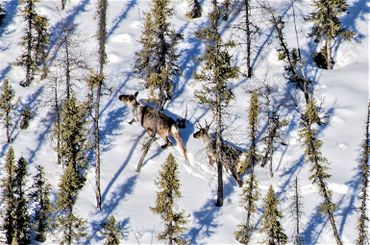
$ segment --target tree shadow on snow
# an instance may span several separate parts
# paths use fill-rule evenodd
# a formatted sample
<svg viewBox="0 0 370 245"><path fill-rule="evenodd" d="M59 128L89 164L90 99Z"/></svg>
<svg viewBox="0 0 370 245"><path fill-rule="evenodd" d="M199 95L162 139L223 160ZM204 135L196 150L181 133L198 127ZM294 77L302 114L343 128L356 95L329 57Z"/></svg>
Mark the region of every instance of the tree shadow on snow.
<svg viewBox="0 0 370 245"><path fill-rule="evenodd" d="M192 216L194 217L196 223L189 231L185 236L189 238L191 244L206 244L201 242L202 239L210 237L215 233L216 228L220 226L215 220L221 213L221 207L215 207L215 199L209 199L200 209L199 211L195 211ZM229 176L227 183L224 184L224 205L225 205L227 197L231 195L234 191L235 186L234 182L230 181L230 177ZM216 198L216 191L214 191L214 198Z"/></svg>
<svg viewBox="0 0 370 245"><path fill-rule="evenodd" d="M3 3L3 7L6 13L6 17L3 21L3 22L0 26L0 37L3 37L4 32L8 25L12 23L17 13L18 6L20 1L18 0L9 0L11 1L7 1L4 5ZM13 33L15 30L14 28L14 30Z"/></svg>
<svg viewBox="0 0 370 245"><path fill-rule="evenodd" d="M125 169L133 155L133 154L137 148L137 146L139 143L142 137L144 136L145 132L143 132L134 140L133 145L127 155L126 158L121 166L110 181L104 190L103 194L102 195L102 202L104 203L107 196L110 190L124 169Z"/></svg>
<svg viewBox="0 0 370 245"><path fill-rule="evenodd" d="M110 150L114 147L113 143L114 139L113 138L117 136L122 135L117 131L121 128L119 126L127 115L129 114L127 107L120 107L109 112L105 120L105 124L104 125L100 131L101 139L100 144L101 142L101 148L102 152L106 152Z"/></svg>
<svg viewBox="0 0 370 245"><path fill-rule="evenodd" d="M109 39L109 38L120 25L122 21L126 18L129 12L133 9L136 4L137 6L137 0L131 0L129 1L128 1L125 7L119 15L114 20L111 27L109 29L107 33L107 39ZM112 5L115 3L113 2L110 4Z"/></svg>
<svg viewBox="0 0 370 245"><path fill-rule="evenodd" d="M125 200L128 196L132 194L137 180L137 174L130 177L122 184L116 187L116 191L112 192L108 200L103 199L102 211L96 211L102 214L103 218L92 222L91 224L92 228L92 234L88 240L84 244L90 244L91 240L101 241L105 238L100 234L101 226L114 212L121 202ZM123 239L126 239L128 235L128 230L129 218L126 218L121 221L118 221L118 225L123 235ZM116 220L119 220L120 217L115 216Z"/></svg>
<svg viewBox="0 0 370 245"><path fill-rule="evenodd" d="M50 39L47 53L47 57L49 57L47 66L50 66L56 57L59 51L60 46L56 48L56 50L51 54L50 54L54 47L58 42L60 38L64 35L63 33L63 29L73 24L76 17L86 10L87 5L90 3L90 0L83 0L77 5L72 9L68 11L67 15L61 20L49 28L51 34L52 33L53 34Z"/></svg>

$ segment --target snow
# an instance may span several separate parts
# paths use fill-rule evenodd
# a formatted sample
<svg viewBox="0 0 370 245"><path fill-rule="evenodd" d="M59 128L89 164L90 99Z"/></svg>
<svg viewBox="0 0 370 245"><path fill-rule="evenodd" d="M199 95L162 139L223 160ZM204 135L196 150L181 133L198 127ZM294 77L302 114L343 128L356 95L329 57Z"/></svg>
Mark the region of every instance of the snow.
<svg viewBox="0 0 370 245"><path fill-rule="evenodd" d="M210 9L208 1L201 1L204 8L203 18L187 21L185 15L188 7L185 1L171 0L177 11L173 19L176 29L185 36L179 47L180 57L179 61L183 74L176 85L174 99L166 109L172 117L183 116L188 107L188 127L180 131L189 156L189 164L185 161L178 147L171 147L165 150L160 149L161 139L151 147L140 173L136 173L136 165L140 157L141 144L145 138L144 130L137 124L131 125L127 123L131 117L129 110L118 99L118 95L140 91L138 99L145 99L147 94L142 83L133 73L134 55L138 50L144 12L150 8L149 0L125 0L121 1L109 1L107 28L108 32L107 47L108 62L106 69L108 90L103 98L101 118L102 158L101 180L103 199L102 211L95 209L94 180L94 167L92 161L88 172L86 185L80 193L77 205L78 214L88 220L88 238L85 243L101 244L103 237L98 233L99 225L110 215L114 215L121 225L124 236L123 243L136 244L162 243L156 239L163 226L159 217L150 211L150 207L154 206L156 189L154 181L158 176L160 167L170 152L174 154L179 165L182 197L178 202L179 209L185 210L189 222L187 237L193 244L237 244L233 236L236 226L244 222L245 215L239 204L241 190L230 175L224 176L225 190L224 206L220 209L214 206L217 187L217 170L208 164L203 144L191 136L195 129L195 121L211 120L211 113L206 107L199 105L193 97L193 91L199 84L192 79L192 73L198 69L200 64L196 59L202 52L204 47L194 36L194 32L206 23L206 14ZM296 1L297 26L303 55L306 61L308 76L315 81L315 97L321 105L326 118L326 124L319 129L319 137L323 141L322 152L330 163L332 177L329 184L336 206L335 217L340 235L345 244L352 244L356 236L355 226L357 218L356 208L359 185L358 165L364 131L364 126L369 89L368 36L369 6L366 0L349 1L350 13L342 19L347 27L357 32L355 39L350 42L341 42L335 52L336 67L330 71L319 69L313 66L309 55L314 51L315 45L307 36L311 24L303 23L303 17L313 10L309 0ZM268 168L256 167L260 194L259 209L253 220L259 225L262 214L262 200L269 186L273 186L281 201L280 206L285 216L282 224L290 238L293 231L289 208L295 177L299 174L300 189L303 199L302 237L305 244L331 244L335 243L327 218L319 214L318 207L322 199L308 178L310 165L304 162L303 150L298 133L299 125L299 115L291 105L292 94L301 93L287 87L283 74L283 62L278 60L276 49L278 44L264 14L255 9L257 14L253 17L261 29L256 49L259 55L253 62L256 76L251 80L241 79L232 82L236 99L230 104L228 124L225 134L227 140L244 149L248 147L246 126L249 90L260 87L263 81L275 86L274 101L283 102L286 108L282 111L290 123L283 131L286 146L281 146L274 158L274 177L270 179ZM51 90L48 80L36 81L28 88L19 87L19 83L24 77L24 71L13 64L22 51L18 46L22 31L23 21L17 0L1 0L9 14L4 25L0 27L0 81L9 78L20 101L18 111L25 105L30 105L35 114L27 130L21 130L17 127L13 132L13 145L17 158L23 156L30 162L29 170L32 174L38 164L44 166L55 193L63 168L56 163L55 143L51 137L52 122L50 98ZM52 49L59 34L62 21L77 24L79 37L83 39L79 48L86 54L86 60L93 67L97 66L97 53L95 9L96 0L67 0L66 11L61 11L57 1L41 0L37 5L40 12L48 17L53 32ZM290 1L278 0L273 2L286 21L286 38L290 47L296 47L296 43ZM224 37L236 37L241 34L231 27L241 18L234 14L222 27ZM5 141L5 131L1 128L0 164L4 164L5 155L9 147ZM242 64L243 55L240 49L233 49L232 53L238 63ZM50 234L45 244L58 243L59 234ZM257 231L252 237L253 245L263 240L263 235ZM259 134L264 128L266 115L261 113ZM81 80L76 91L85 84Z"/></svg>

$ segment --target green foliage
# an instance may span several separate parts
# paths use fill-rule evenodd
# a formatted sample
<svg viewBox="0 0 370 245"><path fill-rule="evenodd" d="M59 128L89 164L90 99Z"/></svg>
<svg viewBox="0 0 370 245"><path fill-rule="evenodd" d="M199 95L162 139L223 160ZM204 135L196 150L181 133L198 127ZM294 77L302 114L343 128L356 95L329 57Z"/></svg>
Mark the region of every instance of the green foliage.
<svg viewBox="0 0 370 245"><path fill-rule="evenodd" d="M344 28L340 21L340 17L346 13L348 9L348 5L345 0L329 0L325 1L319 0L314 0L313 2L315 10L314 12L310 14L307 20L311 21L314 25L311 32L310 36L314 36L316 41L326 40L328 38L334 39L340 36L350 38L353 34Z"/></svg>
<svg viewBox="0 0 370 245"><path fill-rule="evenodd" d="M202 88L195 91L195 96L201 104L208 104L213 111L215 117L218 112L222 114L222 110L226 107L234 97L234 96L231 90L228 86L228 80L237 78L240 69L236 66L232 66L232 58L228 51L228 49L235 46L234 42L232 41L223 42L223 41L219 32L219 27L221 19L221 13L219 7L215 4L213 4L213 10L208 16L209 22L209 26L196 32L196 36L207 44L203 56L199 58L202 65L198 72L194 74L194 79L198 81L202 82ZM215 122L221 126L221 122Z"/></svg>
<svg viewBox="0 0 370 245"><path fill-rule="evenodd" d="M285 234L280 221L283 217L283 213L278 209L279 199L275 194L274 190L271 185L264 200L264 210L261 227L261 232L265 233L267 237L265 242L268 244L286 244L288 239L287 235Z"/></svg>
<svg viewBox="0 0 370 245"><path fill-rule="evenodd" d="M313 23L313 27L310 36L314 37L316 42L324 42L324 49L327 51L317 53L325 57L325 62L317 63L323 68L328 69L332 69L334 62L332 59L331 50L331 43L341 37L347 40L351 39L353 37L354 33L344 28L339 18L346 13L348 9L348 5L345 0L329 0L325 1L319 0L313 0L315 11L308 16L307 20ZM316 61L318 61L319 56L316 54Z"/></svg>
<svg viewBox="0 0 370 245"><path fill-rule="evenodd" d="M42 166L38 165L36 168L36 173L33 178L33 182L32 191L30 195L34 208L34 217L32 221L32 225L34 230L36 234L36 240L42 242L46 241L46 232L50 230L51 223L50 216L51 218L52 207L50 199L51 185L46 182L45 173Z"/></svg>
<svg viewBox="0 0 370 245"><path fill-rule="evenodd" d="M25 106L22 111L21 116L20 128L23 129L27 129L29 125L29 121L31 118L32 114L29 106Z"/></svg>
<svg viewBox="0 0 370 245"><path fill-rule="evenodd" d="M260 160L260 156L258 152L257 151L256 144L257 130L258 124L259 104L258 93L255 91L251 93L250 102L248 113L248 129L249 133L248 137L251 145L250 146L248 151L246 155L246 158L241 168L240 172L244 172L247 170L246 169L254 167L259 161Z"/></svg>
<svg viewBox="0 0 370 245"><path fill-rule="evenodd" d="M176 162L172 154L170 154L165 162L162 166L159 177L155 183L159 189L156 200L155 206L150 209L155 213L160 215L165 225L165 230L158 235L158 239L163 240L168 240L169 245L173 243L179 244L184 244L188 243L182 238L182 235L186 229L184 226L187 222L184 217L184 212L177 212L174 210L176 206L175 200L181 197L180 188L180 183L177 163Z"/></svg>
<svg viewBox="0 0 370 245"><path fill-rule="evenodd" d="M188 0L190 4L191 10L187 12L186 17L190 19L193 19L201 17L202 13L202 9L200 4L198 0Z"/></svg>
<svg viewBox="0 0 370 245"><path fill-rule="evenodd" d="M22 86L29 86L34 78L34 74L37 70L38 66L45 62L46 56L47 54L46 50L50 35L47 30L48 26L48 20L44 17L37 14L35 5L39 0L21 0L22 8L23 15L26 22L26 26L24 30L24 34L21 39L20 45L24 47L24 50L21 55L16 64L22 66L26 67L26 80L21 83Z"/></svg>
<svg viewBox="0 0 370 245"><path fill-rule="evenodd" d="M79 244L82 238L86 236L86 221L76 216L73 211L73 208L70 208L64 215L60 216L57 217L57 223L63 233L63 237L61 241L60 240L60 244L69 244L67 245L75 244Z"/></svg>
<svg viewBox="0 0 370 245"><path fill-rule="evenodd" d="M85 180L84 174L87 164L86 155L88 150L88 146L86 136L86 124L87 110L85 105L78 102L76 98L73 95L69 100L65 101L61 113L61 126L60 130L61 142L60 153L63 161L65 165L72 165L79 180L80 186L82 186Z"/></svg>
<svg viewBox="0 0 370 245"><path fill-rule="evenodd" d="M58 191L56 205L59 213L56 221L59 228L63 233L63 239L62 243L71 244L73 240L78 241L87 234L84 233L85 227L85 221L78 217L73 213L73 208L77 200L79 190L82 186L78 175L73 165L69 164L65 169L63 175L59 184L59 189Z"/></svg>
<svg viewBox="0 0 370 245"><path fill-rule="evenodd" d="M27 169L28 162L22 157L18 160L15 172L15 187L14 191L15 195L15 208L14 212L15 218L15 227L16 237L19 244L29 244L30 240L30 218L27 207L29 202L27 196L25 192L26 178L28 174Z"/></svg>
<svg viewBox="0 0 370 245"><path fill-rule="evenodd" d="M3 205L3 209L2 214L3 222L1 228L4 233L5 233L6 241L9 245L11 243L13 238L15 235L15 229L16 231L15 225L16 221L15 220L16 198L15 193L15 167L16 169L15 162L15 156L14 151L12 147L10 147L7 153L5 163L5 176L1 180L1 189L2 191L1 202Z"/></svg>
<svg viewBox="0 0 370 245"><path fill-rule="evenodd" d="M149 93L153 99L158 101L162 105L167 101L171 99L174 85L173 85L175 77L181 73L177 64L178 54L176 47L178 41L182 38L181 35L177 34L171 25L169 19L173 16L174 12L173 8L169 7L169 0L154 0L152 7L149 12L146 13L144 28L140 41L142 48L139 52L136 53L135 70L139 77L145 80L145 87L149 89Z"/></svg>
<svg viewBox="0 0 370 245"><path fill-rule="evenodd" d="M305 147L305 155L308 161L312 163L310 179L313 183L318 185L319 189L319 193L324 197L324 199L328 198L321 206L322 211L326 213L334 209L334 204L330 201L331 193L327 186L327 181L331 176L328 172L329 168L328 166L329 164L327 160L320 151L322 144L321 140L317 139L317 130L313 127L316 123L320 122L320 118L316 108L315 100L310 100L306 106L306 110L302 116L302 128L300 131L300 135L303 139L303 144Z"/></svg>
<svg viewBox="0 0 370 245"><path fill-rule="evenodd" d="M3 86L1 87L0 102L0 116L2 121L3 121L7 134L7 142L10 143L11 141L11 137L10 132L13 125L12 120L12 113L16 106L16 103L14 103L15 92L14 92L8 79L3 80Z"/></svg>
<svg viewBox="0 0 370 245"><path fill-rule="evenodd" d="M259 197L257 180L255 175L253 171L249 176L249 177L244 186L243 191L241 195L241 205L244 209L246 211L247 219L244 224L238 225L238 229L235 233L235 239L242 244L248 244L251 236L254 230L253 225L251 221L252 217L257 211L257 202Z"/></svg>
<svg viewBox="0 0 370 245"><path fill-rule="evenodd" d="M114 216L110 216L106 222L102 225L102 234L107 237L106 238L104 242L105 245L118 245L122 236L120 232L120 229L116 222L116 221Z"/></svg>

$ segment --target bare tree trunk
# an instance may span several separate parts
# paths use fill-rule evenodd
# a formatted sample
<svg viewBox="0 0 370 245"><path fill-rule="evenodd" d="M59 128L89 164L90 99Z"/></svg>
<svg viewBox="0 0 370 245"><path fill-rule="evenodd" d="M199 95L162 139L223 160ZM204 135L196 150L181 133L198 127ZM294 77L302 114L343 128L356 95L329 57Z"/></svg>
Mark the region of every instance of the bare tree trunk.
<svg viewBox="0 0 370 245"><path fill-rule="evenodd" d="M61 0L61 9L64 10L65 8L65 6L66 0Z"/></svg>
<svg viewBox="0 0 370 245"><path fill-rule="evenodd" d="M295 245L299 245L302 244L300 236L300 222L301 212L300 207L301 209L301 204L299 198L300 198L298 188L298 177L296 176L294 184L294 193L295 191L294 198L294 210L295 226L296 232L294 242Z"/></svg>
<svg viewBox="0 0 370 245"><path fill-rule="evenodd" d="M247 77L250 78L252 77L252 73L251 60L251 41L250 18L249 20L250 12L250 0L244 0L245 6L245 22L246 26L247 50Z"/></svg>
<svg viewBox="0 0 370 245"><path fill-rule="evenodd" d="M326 40L325 45L326 51L327 67L329 69L333 69L333 64L331 50L331 40L329 36Z"/></svg>
<svg viewBox="0 0 370 245"><path fill-rule="evenodd" d="M27 25L27 45L26 50L27 48L26 61L26 77L25 81L20 85L26 87L30 85L32 81L32 75L33 77L32 70L32 22L33 14L31 11L30 13L26 13L28 14ZM28 6L29 9L33 9L33 4L31 0Z"/></svg>
<svg viewBox="0 0 370 245"><path fill-rule="evenodd" d="M296 22L295 8L294 5L295 0L291 0L292 11L294 24L295 31L296 37L297 48L298 52L298 56L300 61L302 60L300 48L298 33Z"/></svg>
<svg viewBox="0 0 370 245"><path fill-rule="evenodd" d="M6 117L5 122L5 123L7 138L7 143L11 143L10 127L11 126L10 123L9 119L10 113L8 112L6 112L5 119Z"/></svg>
<svg viewBox="0 0 370 245"><path fill-rule="evenodd" d="M103 81L99 81L97 85L96 98L95 105L94 128L95 147L96 169L95 168L96 176L96 196L97 208L101 209L102 202L101 198L100 171L101 167L100 144L100 132L99 128L100 112L100 102L102 93L102 89ZM106 20L107 0L99 0L97 8L98 16L98 30L99 54L99 75L102 80L104 76L104 64L106 63L105 40L106 42Z"/></svg>
<svg viewBox="0 0 370 245"><path fill-rule="evenodd" d="M217 177L218 181L217 196L216 206L221 207L223 204L223 194L224 196L223 189L223 171L222 166L223 168L222 159L222 151L221 147L222 143L222 131L221 126L222 128L222 122L220 101L219 94L218 95L216 109L215 115L216 119L216 153Z"/></svg>

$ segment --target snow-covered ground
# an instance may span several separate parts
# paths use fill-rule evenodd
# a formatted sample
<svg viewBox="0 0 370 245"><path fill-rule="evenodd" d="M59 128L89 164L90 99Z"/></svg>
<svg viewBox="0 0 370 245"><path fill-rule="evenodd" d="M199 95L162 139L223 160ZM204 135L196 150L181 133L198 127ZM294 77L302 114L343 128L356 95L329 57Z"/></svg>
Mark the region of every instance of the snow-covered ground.
<svg viewBox="0 0 370 245"><path fill-rule="evenodd" d="M192 78L192 74L200 66L196 59L202 52L203 46L194 36L194 32L207 22L206 13L210 10L208 1L201 1L203 7L203 17L189 22L185 17L188 6L185 0L171 0L176 11L173 22L177 31L183 34L184 38L179 47L182 76L177 80L174 99L166 109L173 117L184 116L187 107L188 125L181 132L190 160L188 165L179 150L174 147L162 150L159 142L152 147L140 173L134 172L140 156L141 144L146 137L141 126L126 123L130 118L129 110L118 99L118 95L140 91L139 98L144 100L146 93L143 84L133 73L134 55L138 48L144 12L149 9L151 0L114 0L109 2L107 28L108 32L107 49L108 62L106 69L108 89L102 101L101 127L102 149L102 184L103 206L101 212L95 208L94 181L94 165L89 168L86 185L80 193L77 205L78 214L88 220L88 243L97 244L102 243L102 238L98 231L100 225L109 215L114 215L121 225L124 236L123 243L132 244L160 243L156 236L163 228L160 218L149 209L155 203L156 187L153 182L158 176L160 167L170 152L174 154L180 167L182 197L178 202L178 207L185 210L189 221L187 237L192 244L235 244L234 233L236 226L244 221L244 212L239 206L240 189L230 175L224 175L225 191L224 207L220 208L214 207L217 185L217 172L208 164L202 143L191 136L196 129L194 125L196 120L211 119L211 113L194 99L193 92L197 85ZM312 11L311 0L299 0L295 3L299 38L308 75L315 83L315 97L321 105L326 124L319 128L320 138L323 142L322 152L331 164L331 175L330 186L336 206L335 217L340 235L346 244L352 244L356 236L356 212L359 177L358 165L368 98L368 37L369 3L365 0L349 0L349 14L343 17L344 25L357 33L352 42L340 42L335 51L336 64L333 70L316 69L309 57L316 45L307 37L311 25L303 21L303 17ZM268 22L268 17L259 10L254 10L253 19L261 29L261 34L257 36L255 49L259 56L252 56L256 76L250 80L242 78L231 82L236 96L230 107L225 139L245 149L249 146L246 126L249 91L260 87L264 82L275 86L274 100L282 102L285 108L281 111L290 123L283 131L286 146L281 146L274 158L274 177L270 179L268 168L256 167L260 196L258 214L253 218L256 225L260 224L262 213L262 199L271 183L281 200L280 208L284 211L283 227L290 238L293 230L289 207L292 201L293 179L298 175L303 202L302 235L305 244L333 244L334 240L328 218L319 214L320 197L308 178L310 166L303 157L303 149L298 135L299 113L291 105L292 96L301 93L287 86L283 74L283 62L277 59L277 41ZM50 98L51 90L48 79L34 82L30 88L19 87L19 81L24 78L23 70L12 65L22 52L18 45L22 33L23 21L18 0L1 0L8 13L7 21L0 28L0 81L8 77L20 100L18 110L29 104L35 113L29 128L21 132L18 126L13 132L13 145L17 157L24 156L30 163L29 171L33 174L35 166L39 164L45 167L48 179L56 191L62 168L56 164L55 142L51 138L52 123ZM95 9L96 0L68 0L65 12L59 9L59 1L41 0L37 5L40 13L48 17L53 35L51 45L54 50L62 22L75 23L78 27L78 36L82 40L79 49L85 53L87 62L93 67L97 66L97 53ZM290 48L296 47L291 5L291 0L277 0L272 2L286 22L285 35ZM242 33L233 27L241 17L235 11L222 28L224 37L236 37ZM1 129L0 163L4 165L4 157L9 147L5 141L5 131ZM239 48L231 51L236 62L242 66L243 55ZM267 115L261 112L259 133L263 133ZM252 245L262 241L263 236L258 231L253 234ZM59 234L48 236L47 244L57 243ZM85 83L79 80L75 93Z"/></svg>

